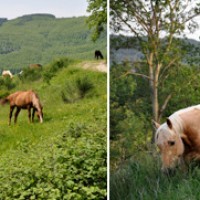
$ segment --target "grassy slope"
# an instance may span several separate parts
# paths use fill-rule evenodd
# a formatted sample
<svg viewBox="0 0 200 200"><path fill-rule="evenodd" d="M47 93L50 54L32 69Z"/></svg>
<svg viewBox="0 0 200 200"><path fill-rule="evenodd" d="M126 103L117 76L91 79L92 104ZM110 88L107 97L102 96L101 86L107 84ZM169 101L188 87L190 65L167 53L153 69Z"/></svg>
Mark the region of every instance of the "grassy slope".
<svg viewBox="0 0 200 200"><path fill-rule="evenodd" d="M56 131L62 133L65 129L71 122L88 123L92 122L94 113L99 112L100 116L102 115L106 115L106 77L104 73L95 72L86 70L83 70L79 68L82 64L78 62L77 66L72 66L64 69L58 73L52 80L50 87L42 82L35 82L26 84L20 84L14 91L18 90L31 89L35 90L39 95L41 100L44 107L44 124L34 123L36 124L28 124L28 115L26 110L22 110L19 116L17 125L13 125L13 115L12 121L12 125L8 126L9 105L1 106L0 119L1 127L0 134L0 138L1 143L0 148L0 153L4 152L5 149L8 149L8 146L15 148L12 144L16 144L16 140L22 139L25 137L31 137L35 140L46 135L48 137ZM75 79L78 73L78 76L82 76L86 75L93 79L95 83L95 91L92 91L97 95L89 99L85 99L81 101L74 104L67 104L63 103L61 96L61 92L63 89L66 82ZM102 124L103 127L106 124Z"/></svg>
<svg viewBox="0 0 200 200"><path fill-rule="evenodd" d="M15 173L18 167L26 170L30 170L32 166L35 166L37 161L46 157L46 152L52 149L58 139L64 135L68 138L66 144L69 149L74 148L80 151L84 151L84 148L89 147L94 143L96 147L95 141L99 140L99 148L106 151L106 74L98 72L90 71L81 69L82 62L61 70L51 81L51 85L47 85L41 81L31 83L19 84L16 90L27 89L33 89L37 91L44 107L44 123L42 124L37 122L33 124L28 123L27 111L21 111L18 117L18 121L17 125L8 126L8 120L9 106L7 105L1 107L0 118L0 158L1 162L0 167L2 169L3 176L0 175L0 179L2 183L10 188L14 187L11 180L7 183L8 173ZM91 93L84 99L72 104L64 104L61 97L61 93L67 82L71 82L78 77L86 76L93 82L95 86ZM70 134L76 134L79 130L81 134L79 142L78 140L74 141ZM81 146L86 137L87 138L83 148ZM102 137L99 138L99 132ZM12 162L13 169L11 166L10 166ZM7 196L6 189L4 190ZM36 186L40 188L43 186ZM83 137L83 141L80 140Z"/></svg>
<svg viewBox="0 0 200 200"><path fill-rule="evenodd" d="M87 24L85 23L86 17L70 18L62 18L58 19L50 17L44 15L38 16L36 15L30 19L30 15L5 22L0 28L0 69L11 69L22 68L27 66L31 63L40 63L44 65L48 63L55 58L66 56L71 58L80 59L94 59L94 50L98 49L102 50L103 54L106 55L106 33L103 34L99 40L95 44L91 40L91 32L88 28Z"/></svg>

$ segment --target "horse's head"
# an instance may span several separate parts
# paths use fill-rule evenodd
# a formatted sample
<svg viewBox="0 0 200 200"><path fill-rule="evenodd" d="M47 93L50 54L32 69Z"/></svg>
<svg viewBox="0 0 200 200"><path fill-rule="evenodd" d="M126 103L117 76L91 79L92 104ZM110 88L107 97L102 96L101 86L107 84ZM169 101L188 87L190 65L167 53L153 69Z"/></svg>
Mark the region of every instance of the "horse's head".
<svg viewBox="0 0 200 200"><path fill-rule="evenodd" d="M157 124L156 125L157 129L155 137L155 141L159 149L161 154L162 164L162 169L164 172L168 172L168 170L172 169L180 163L182 159L182 157L184 150L184 146L180 134L179 129L177 129L175 125L174 127L172 123L169 118L168 120L167 118L167 122L161 125Z"/></svg>
<svg viewBox="0 0 200 200"><path fill-rule="evenodd" d="M39 109L38 107L36 111L36 116L37 116L41 124L43 121L43 107L40 105Z"/></svg>

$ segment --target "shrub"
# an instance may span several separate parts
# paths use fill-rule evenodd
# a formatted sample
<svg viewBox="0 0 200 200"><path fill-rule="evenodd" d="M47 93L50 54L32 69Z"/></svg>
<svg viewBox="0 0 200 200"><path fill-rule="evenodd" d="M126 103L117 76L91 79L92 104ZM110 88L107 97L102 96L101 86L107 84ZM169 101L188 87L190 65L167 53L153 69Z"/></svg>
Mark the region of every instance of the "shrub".
<svg viewBox="0 0 200 200"><path fill-rule="evenodd" d="M23 70L23 74L20 76L20 80L23 82L37 81L38 80L42 77L42 70L40 69L33 69L27 68Z"/></svg>
<svg viewBox="0 0 200 200"><path fill-rule="evenodd" d="M67 58L61 58L59 59L58 59L54 61L48 66L46 68L44 72L43 73L43 77L44 83L45 81L48 85L50 84L50 80L54 77L56 72L59 72L57 71L65 67L66 67L74 61Z"/></svg>
<svg viewBox="0 0 200 200"><path fill-rule="evenodd" d="M94 84L89 80L87 76L83 76L85 77L79 77L72 82L68 83L67 83L65 88L61 93L62 98L64 102L71 103L72 103L76 101L85 97L88 92L94 88Z"/></svg>
<svg viewBox="0 0 200 200"><path fill-rule="evenodd" d="M8 90L4 89L0 89L0 99L5 97L9 95L9 94Z"/></svg>
<svg viewBox="0 0 200 200"><path fill-rule="evenodd" d="M9 77L1 77L0 80L0 89L5 89L3 90L7 89L5 90L10 90L16 87L16 85L13 80L14 79L12 79Z"/></svg>
<svg viewBox="0 0 200 200"><path fill-rule="evenodd" d="M80 98L84 98L87 93L94 87L93 85L87 77L86 76L82 78L78 78L75 83L77 88L78 89Z"/></svg>
<svg viewBox="0 0 200 200"><path fill-rule="evenodd" d="M101 131L97 131L94 135L92 132L94 127L73 123L66 131L66 132L55 138L51 138L51 143L47 142L45 146L34 148L34 146L26 140L22 141L19 145L21 150L17 150L18 156L12 158L12 164L5 167L1 162L0 167L4 166L4 170L0 172L0 199L67 199L71 200L75 199L86 200L90 200L95 199L102 200L106 198L106 155L107 157L106 148L106 141L105 132ZM74 133L81 135L77 137Z"/></svg>
<svg viewBox="0 0 200 200"><path fill-rule="evenodd" d="M49 70L45 70L43 74L43 81L47 83L49 86L50 84L50 80L56 75L54 73Z"/></svg>

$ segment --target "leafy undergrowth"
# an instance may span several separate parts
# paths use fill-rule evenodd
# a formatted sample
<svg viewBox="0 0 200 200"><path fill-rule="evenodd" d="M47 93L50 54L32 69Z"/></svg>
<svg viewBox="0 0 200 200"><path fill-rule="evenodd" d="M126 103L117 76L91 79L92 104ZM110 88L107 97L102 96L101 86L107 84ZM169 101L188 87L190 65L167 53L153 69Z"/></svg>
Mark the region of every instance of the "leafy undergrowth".
<svg viewBox="0 0 200 200"><path fill-rule="evenodd" d="M148 200L160 200L167 199L165 200L189 199L191 200L200 199L199 187L200 185L200 170L198 166L194 167L189 167L188 170L184 170L178 169L173 175L169 176L165 174L161 173L160 169L161 165L159 158L150 154L144 152L136 158L131 159L123 166L122 166L117 170L111 173L110 184L110 200L131 200L135 199Z"/></svg>
<svg viewBox="0 0 200 200"><path fill-rule="evenodd" d="M104 199L106 195L106 148L102 148L105 144L105 133L93 126L89 127L85 125L72 124L66 131L57 137L53 137L46 139L43 144L40 143L36 145L30 143L28 139L22 141L18 144L18 148L7 157L1 156L0 185L0 199Z"/></svg>
<svg viewBox="0 0 200 200"><path fill-rule="evenodd" d="M31 83L24 80L22 82L18 81L18 86L13 91L25 89L35 89L39 95L44 108L44 123L40 125L37 121L33 124L29 124L26 110L20 112L18 119L18 123L15 125L8 126L8 118L9 106L3 106L0 113L0 137L1 141L0 150L0 199L78 199L106 199L106 169L107 141L106 130L106 74L79 69L80 63L76 63L71 66L65 67L58 71L52 78L49 83L44 82L40 79ZM93 85L90 92L77 102L73 103L67 103L62 100L62 91L66 88L66 84L87 75L87 78Z"/></svg>

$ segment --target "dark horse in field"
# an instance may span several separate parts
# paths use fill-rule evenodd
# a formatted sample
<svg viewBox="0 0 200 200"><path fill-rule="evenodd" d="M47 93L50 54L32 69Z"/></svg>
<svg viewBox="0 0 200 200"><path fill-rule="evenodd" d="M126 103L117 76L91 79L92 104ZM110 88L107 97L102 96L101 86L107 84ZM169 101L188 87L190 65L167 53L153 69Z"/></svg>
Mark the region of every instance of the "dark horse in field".
<svg viewBox="0 0 200 200"><path fill-rule="evenodd" d="M103 55L102 55L101 51L97 50L95 52L95 57L98 61L99 58L103 59Z"/></svg>
<svg viewBox="0 0 200 200"><path fill-rule="evenodd" d="M33 122L35 113L39 119L39 120L42 124L43 120L43 114L42 110L43 108L41 104L38 96L34 91L30 90L26 91L18 91L14 93L11 94L5 98L0 100L0 102L2 105L6 103L10 103L10 107L9 122L9 126L11 123L12 114L16 106L17 109L15 113L14 123L16 124L18 115L21 110L22 109L26 109L28 110L28 114L29 122ZM32 114L32 120L31 117L31 109L33 109Z"/></svg>

